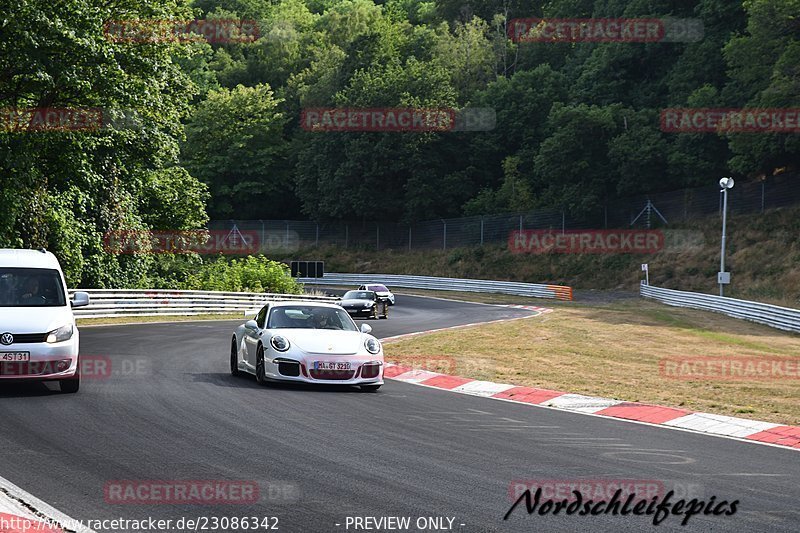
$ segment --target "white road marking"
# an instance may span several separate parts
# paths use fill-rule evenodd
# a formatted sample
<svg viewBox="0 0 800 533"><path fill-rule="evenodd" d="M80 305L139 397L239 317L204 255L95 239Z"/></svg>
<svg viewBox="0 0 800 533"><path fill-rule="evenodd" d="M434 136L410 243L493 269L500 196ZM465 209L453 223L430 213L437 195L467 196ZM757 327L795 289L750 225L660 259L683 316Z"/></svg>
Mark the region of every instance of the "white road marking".
<svg viewBox="0 0 800 533"><path fill-rule="evenodd" d="M44 522L50 526L65 527L78 533L95 533L90 529L84 526L79 526L75 520L5 479L0 476L0 512L11 514Z"/></svg>

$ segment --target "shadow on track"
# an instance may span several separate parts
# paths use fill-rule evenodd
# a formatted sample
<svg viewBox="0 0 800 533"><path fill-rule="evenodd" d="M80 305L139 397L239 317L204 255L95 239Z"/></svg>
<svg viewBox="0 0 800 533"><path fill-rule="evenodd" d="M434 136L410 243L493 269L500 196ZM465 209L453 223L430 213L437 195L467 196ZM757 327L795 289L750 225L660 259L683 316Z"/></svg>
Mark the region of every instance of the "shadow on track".
<svg viewBox="0 0 800 533"><path fill-rule="evenodd" d="M198 373L194 374L187 374L196 382L206 383L222 387L259 389L281 391L302 391L322 393L352 393L367 394L356 386L345 385L311 384L287 382L272 382L265 386L261 386L255 381L255 377L247 374L238 377L234 377L229 374L223 373Z"/></svg>

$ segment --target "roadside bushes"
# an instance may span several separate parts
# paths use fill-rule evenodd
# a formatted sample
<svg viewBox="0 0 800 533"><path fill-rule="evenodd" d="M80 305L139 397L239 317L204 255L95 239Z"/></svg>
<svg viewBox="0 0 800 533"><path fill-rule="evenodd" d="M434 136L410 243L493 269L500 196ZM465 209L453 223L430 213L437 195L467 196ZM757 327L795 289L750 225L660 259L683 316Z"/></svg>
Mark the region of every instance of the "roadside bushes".
<svg viewBox="0 0 800 533"><path fill-rule="evenodd" d="M236 259L220 258L202 262L181 281L177 281L177 289L196 290L246 292L265 292L289 294L298 294L302 292L302 287L291 277L287 265L279 262L270 260L262 255Z"/></svg>

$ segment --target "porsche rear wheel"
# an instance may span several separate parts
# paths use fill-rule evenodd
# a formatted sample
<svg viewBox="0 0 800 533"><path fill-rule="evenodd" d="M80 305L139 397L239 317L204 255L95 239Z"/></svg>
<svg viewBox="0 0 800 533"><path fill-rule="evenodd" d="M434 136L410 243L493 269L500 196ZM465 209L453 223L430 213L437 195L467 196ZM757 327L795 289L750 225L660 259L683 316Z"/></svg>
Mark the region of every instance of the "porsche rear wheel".
<svg viewBox="0 0 800 533"><path fill-rule="evenodd" d="M231 344L230 361L230 371L231 375L235 377L240 375L241 373L238 368L238 354L236 338L234 337Z"/></svg>
<svg viewBox="0 0 800 533"><path fill-rule="evenodd" d="M261 385L266 385L267 383L266 375L265 371L264 352L263 346L259 346L257 351L256 374L256 378L257 382Z"/></svg>

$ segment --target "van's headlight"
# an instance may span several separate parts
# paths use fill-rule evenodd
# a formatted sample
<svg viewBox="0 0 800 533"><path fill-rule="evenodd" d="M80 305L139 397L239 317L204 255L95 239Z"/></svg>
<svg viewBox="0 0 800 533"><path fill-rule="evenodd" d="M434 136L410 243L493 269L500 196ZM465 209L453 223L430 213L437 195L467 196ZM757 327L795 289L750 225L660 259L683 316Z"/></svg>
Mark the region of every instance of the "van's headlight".
<svg viewBox="0 0 800 533"><path fill-rule="evenodd" d="M73 335L74 331L74 327L72 324L68 324L50 332L48 334L46 341L48 343L55 343L65 341L70 339Z"/></svg>
<svg viewBox="0 0 800 533"><path fill-rule="evenodd" d="M381 346L379 342L374 338L368 338L365 342L365 346L368 352L372 354L376 354L380 352Z"/></svg>

